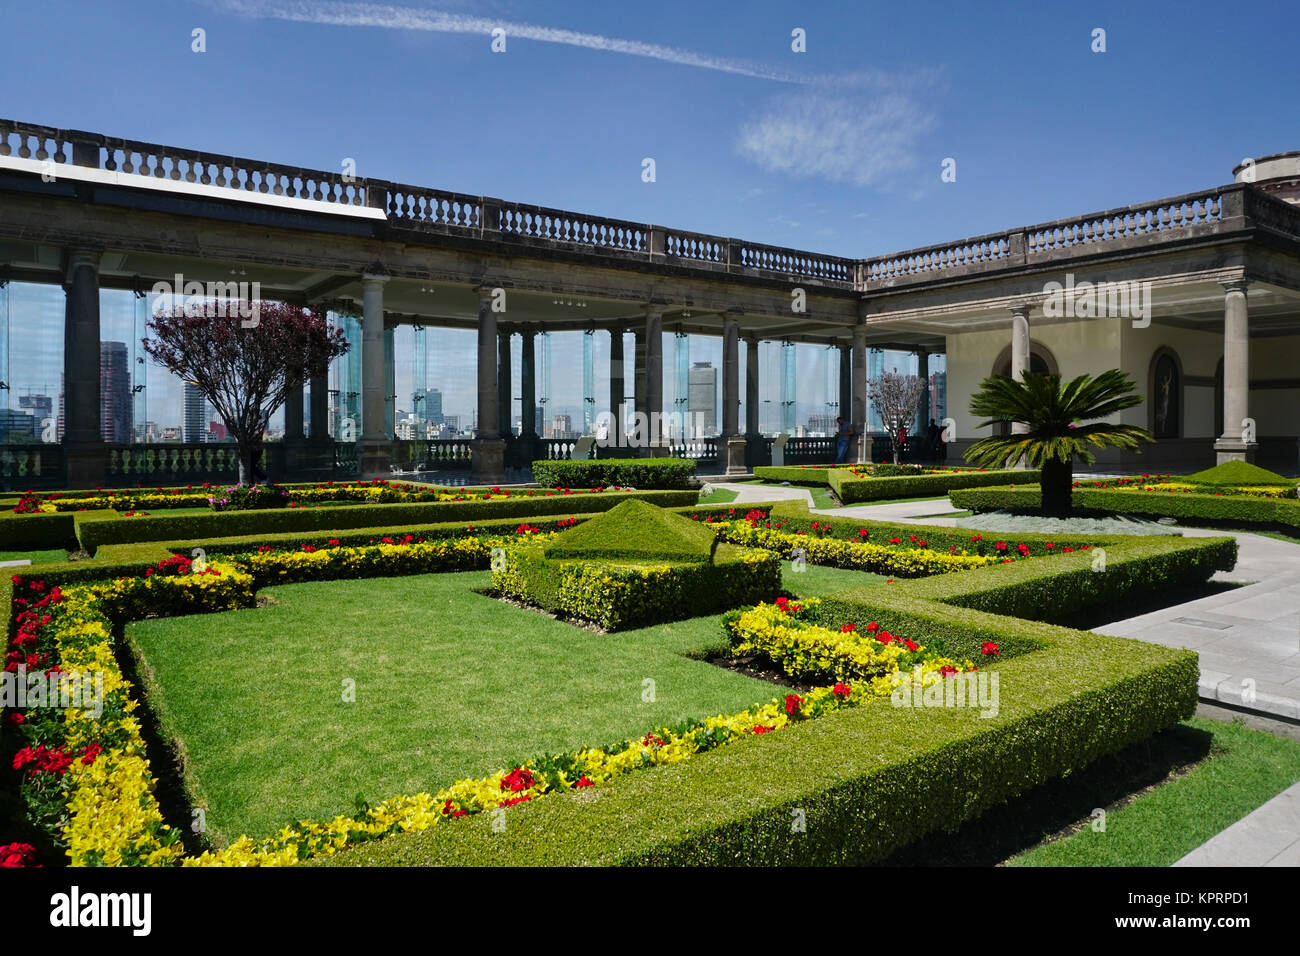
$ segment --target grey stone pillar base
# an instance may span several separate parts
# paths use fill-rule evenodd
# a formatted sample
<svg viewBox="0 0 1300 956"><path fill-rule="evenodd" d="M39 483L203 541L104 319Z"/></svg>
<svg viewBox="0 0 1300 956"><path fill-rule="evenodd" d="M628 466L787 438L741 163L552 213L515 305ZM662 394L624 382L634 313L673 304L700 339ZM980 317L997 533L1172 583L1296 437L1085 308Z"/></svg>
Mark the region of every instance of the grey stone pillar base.
<svg viewBox="0 0 1300 956"><path fill-rule="evenodd" d="M472 442L472 480L473 484L497 485L505 481L504 460L506 443L504 439L478 439Z"/></svg>
<svg viewBox="0 0 1300 956"><path fill-rule="evenodd" d="M66 478L67 488L71 490L92 489L104 486L108 477L107 472L109 453L103 442L68 442L63 445L66 468ZM19 488L19 483L14 483L15 488Z"/></svg>
<svg viewBox="0 0 1300 956"><path fill-rule="evenodd" d="M1221 438L1215 440L1214 447L1216 454L1216 464L1223 464L1229 461L1237 460L1255 463L1258 446L1257 442L1247 442L1234 438Z"/></svg>
<svg viewBox="0 0 1300 956"><path fill-rule="evenodd" d="M392 453L391 443L386 439L363 439L359 443L358 454L361 478L365 480L391 477L392 473L390 468Z"/></svg>
<svg viewBox="0 0 1300 956"><path fill-rule="evenodd" d="M744 474L748 472L745 463L745 454L747 446L747 440L741 436L732 436L726 439L726 474L731 475Z"/></svg>

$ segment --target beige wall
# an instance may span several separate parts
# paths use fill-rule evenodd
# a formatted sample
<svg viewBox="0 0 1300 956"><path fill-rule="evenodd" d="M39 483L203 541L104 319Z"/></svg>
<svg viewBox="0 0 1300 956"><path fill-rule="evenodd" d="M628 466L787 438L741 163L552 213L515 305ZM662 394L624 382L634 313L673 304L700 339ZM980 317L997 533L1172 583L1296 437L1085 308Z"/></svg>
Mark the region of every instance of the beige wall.
<svg viewBox="0 0 1300 956"><path fill-rule="evenodd" d="M1217 364L1222 356L1222 333L1201 331L1153 323L1146 328L1133 328L1130 320L1123 324L1120 367L1132 377L1145 400L1143 405L1123 413L1123 421L1151 428L1150 395L1150 373L1152 360L1161 347L1171 350L1180 362L1184 379L1183 390L1184 415L1182 437L1214 439L1215 411L1214 385L1196 386L1187 384L1187 379L1200 377L1213 380Z"/></svg>
<svg viewBox="0 0 1300 956"><path fill-rule="evenodd" d="M1145 328L1133 328L1131 320L1111 318L1052 324L1031 315L1031 339L1035 346L1045 347L1055 359L1063 378L1119 367L1133 378L1145 403L1121 414L1121 420L1149 428L1150 372L1152 359L1160 348L1173 350L1180 362L1184 378L1183 438L1213 438L1216 415L1214 386L1187 384L1188 378L1212 382L1223 351L1221 332L1200 331L1155 323ZM968 439L984 437L973 430L975 421L968 411L968 399L1010 343L1010 318L1005 330L966 333L947 336L948 399L949 415L956 420L959 437ZM1300 388L1253 388L1249 406L1261 437L1300 435ZM1300 335L1251 339L1251 382L1287 380L1300 382Z"/></svg>
<svg viewBox="0 0 1300 956"><path fill-rule="evenodd" d="M1085 373L1091 374L1118 366L1120 356L1118 319L1104 319L1066 323L1046 324L1041 317L1030 316L1031 347L1043 347L1051 354L1064 378L1072 378ZM947 363L948 414L956 420L958 436L966 439L984 437L988 430L974 431L976 421L968 412L969 398L983 379L995 371L994 365L1000 354L1010 343L1010 318L1008 314L1005 330L966 333L946 336Z"/></svg>

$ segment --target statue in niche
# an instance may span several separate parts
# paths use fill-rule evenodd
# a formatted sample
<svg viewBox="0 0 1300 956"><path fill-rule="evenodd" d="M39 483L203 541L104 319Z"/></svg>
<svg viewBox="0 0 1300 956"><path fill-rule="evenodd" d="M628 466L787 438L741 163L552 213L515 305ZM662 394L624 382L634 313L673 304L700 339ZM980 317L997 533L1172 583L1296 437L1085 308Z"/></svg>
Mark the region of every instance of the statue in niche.
<svg viewBox="0 0 1300 956"><path fill-rule="evenodd" d="M1179 404L1179 387L1177 366L1172 357L1168 355L1162 355L1157 361L1154 379L1154 400L1155 408L1154 433L1156 438L1178 438Z"/></svg>

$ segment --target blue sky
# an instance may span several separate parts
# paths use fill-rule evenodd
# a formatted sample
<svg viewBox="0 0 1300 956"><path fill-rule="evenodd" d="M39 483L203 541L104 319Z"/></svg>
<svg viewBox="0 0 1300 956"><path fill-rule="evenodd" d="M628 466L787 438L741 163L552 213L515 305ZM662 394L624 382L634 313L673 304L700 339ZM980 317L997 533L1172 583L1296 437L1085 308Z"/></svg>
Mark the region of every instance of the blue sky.
<svg viewBox="0 0 1300 956"><path fill-rule="evenodd" d="M0 39L0 116L328 169L354 157L360 174L851 256L875 255L1227 183L1237 161L1297 147L1294 6L1263 1L1237 11L1211 3L741 3L411 2L390 5L277 0L49 1L6 7ZM491 52L491 26L505 29L506 52ZM191 31L206 30L207 53L192 53ZM1093 28L1105 29L1106 53L1091 52ZM939 180L944 158L956 160L956 182ZM794 28L806 30L806 53L791 51ZM640 178L645 156L656 160L656 182Z"/></svg>

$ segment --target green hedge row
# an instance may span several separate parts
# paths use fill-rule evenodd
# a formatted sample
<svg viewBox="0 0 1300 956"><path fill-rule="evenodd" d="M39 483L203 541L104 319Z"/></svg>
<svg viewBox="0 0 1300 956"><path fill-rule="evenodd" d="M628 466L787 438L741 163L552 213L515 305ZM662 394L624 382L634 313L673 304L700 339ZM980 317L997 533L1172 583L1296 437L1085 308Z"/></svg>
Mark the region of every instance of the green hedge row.
<svg viewBox="0 0 1300 956"><path fill-rule="evenodd" d="M1175 492L1150 492L1082 487L1074 489L1071 499L1074 507L1085 510L1111 512L1156 518L1171 517L1187 522L1230 525L1254 524L1280 528L1294 534L1300 532L1300 500ZM996 487L987 489L956 491L950 497L955 507L979 512L998 510L1034 511L1040 508L1039 488Z"/></svg>
<svg viewBox="0 0 1300 956"><path fill-rule="evenodd" d="M939 496L955 489L1004 484L1011 480L1037 485L1040 473L1036 470L1004 470L890 477L858 478L848 471L840 469L829 472L828 483L844 505L867 501Z"/></svg>
<svg viewBox="0 0 1300 956"><path fill-rule="evenodd" d="M1020 567L1009 565L959 575L859 589L823 599L838 620L875 620L910 637L941 637L960 647L978 648L986 639L1018 652L982 669L999 677L999 712L989 719L968 708L899 708L885 701L847 709L764 736L745 739L689 760L627 775L592 792L553 796L509 810L505 831L494 833L490 815L462 819L426 832L392 837L317 861L315 865L812 865L872 863L933 832L950 832L985 811L1049 780L1061 778L1191 716L1197 703L1197 654L943 603L921 596L939 580L966 581L971 592L999 586L997 577ZM1135 542L1115 544L1109 558L1159 573L1167 553L1216 547L1215 543L1172 538ZM1049 573L1072 573L1058 557L1042 564ZM1107 601L1108 586L1097 580L1093 597Z"/></svg>
<svg viewBox="0 0 1300 956"><path fill-rule="evenodd" d="M504 566L493 571L493 586L508 596L615 632L722 611L772 598L781 591L781 561L777 555L723 544L717 546L712 563L654 561L635 564L617 561L545 558L542 547L516 547L506 551Z"/></svg>
<svg viewBox="0 0 1300 956"><path fill-rule="evenodd" d="M61 547L76 548L76 523L72 513L39 513L19 515L10 511L0 512L0 550L12 551L53 549Z"/></svg>
<svg viewBox="0 0 1300 956"><path fill-rule="evenodd" d="M815 468L788 466L756 466L753 470L755 477L772 482L788 482L793 485L814 486L823 486L829 484L829 476L832 471L847 469L847 465L838 469L830 466Z"/></svg>
<svg viewBox="0 0 1300 956"><path fill-rule="evenodd" d="M389 527L450 521L474 521L494 518L601 512L630 497L665 506L687 505L699 499L695 491L636 491L593 494L520 496L482 501L347 506L215 513L172 516L162 515L92 523L78 523L77 532L81 546L91 553L103 545L146 541L191 540L259 533L307 532L378 526L382 521Z"/></svg>
<svg viewBox="0 0 1300 956"><path fill-rule="evenodd" d="M676 458L633 458L629 459L565 460L539 460L532 463L533 481L545 488L587 488L616 486L643 489L685 489L696 472L696 464L693 460Z"/></svg>

